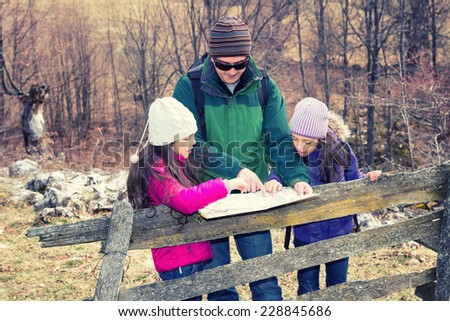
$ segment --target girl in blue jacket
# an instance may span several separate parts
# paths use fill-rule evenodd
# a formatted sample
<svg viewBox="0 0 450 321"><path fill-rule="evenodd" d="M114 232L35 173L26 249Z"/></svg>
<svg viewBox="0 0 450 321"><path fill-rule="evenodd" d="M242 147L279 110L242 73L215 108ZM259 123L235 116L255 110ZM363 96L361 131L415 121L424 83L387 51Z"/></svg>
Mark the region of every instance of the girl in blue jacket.
<svg viewBox="0 0 450 321"><path fill-rule="evenodd" d="M308 168L311 187L328 183L349 181L365 177L359 170L358 162L356 157L347 141L350 131L339 116L329 111L324 103L314 98L309 97L302 100L296 105L294 113L289 124L294 146ZM354 225L353 220L353 215L350 216L300 225L294 227L294 245L297 247L327 239L348 234L352 231ZM315 266L298 271L298 296L319 289L319 278L320 266ZM346 282L348 267L348 257L335 261L326 263L326 287ZM269 178L265 184L266 191L273 193L281 189L283 181L272 168ZM372 171L366 175L372 182L381 175L381 171Z"/></svg>

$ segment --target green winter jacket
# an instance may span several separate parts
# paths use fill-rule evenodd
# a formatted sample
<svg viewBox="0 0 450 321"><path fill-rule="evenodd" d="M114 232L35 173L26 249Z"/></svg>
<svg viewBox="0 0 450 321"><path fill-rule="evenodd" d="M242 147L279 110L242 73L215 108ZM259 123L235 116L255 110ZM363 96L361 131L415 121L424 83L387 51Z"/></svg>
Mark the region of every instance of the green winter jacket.
<svg viewBox="0 0 450 321"><path fill-rule="evenodd" d="M202 69L201 88L205 96L204 114L206 125L207 147L208 153L204 152L205 139L199 129L196 135L197 144L194 154L202 163L207 170L206 179L219 177L228 178L234 178L244 167L252 170L264 183L269 173L269 165L273 165L285 182L292 186L299 181L309 182L307 170L294 148L290 134L284 100L277 86L273 80L268 77L268 84L269 90L267 104L263 112L259 103L257 90L261 87L262 75L252 57L247 68L233 94L228 89L218 76L208 55ZM188 75L183 75L176 85L173 96L187 107L194 115L200 129L200 119L195 102L194 91Z"/></svg>

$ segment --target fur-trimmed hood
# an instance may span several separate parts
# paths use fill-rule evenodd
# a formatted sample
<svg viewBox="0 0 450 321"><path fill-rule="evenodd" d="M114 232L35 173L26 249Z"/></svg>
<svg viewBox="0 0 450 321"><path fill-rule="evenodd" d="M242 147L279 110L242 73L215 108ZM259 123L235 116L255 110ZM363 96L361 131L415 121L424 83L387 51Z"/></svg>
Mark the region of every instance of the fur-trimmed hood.
<svg viewBox="0 0 450 321"><path fill-rule="evenodd" d="M345 123L342 117L334 112L332 111L328 111L328 126L336 135L342 142L347 142L348 138L349 138L351 133L349 128Z"/></svg>

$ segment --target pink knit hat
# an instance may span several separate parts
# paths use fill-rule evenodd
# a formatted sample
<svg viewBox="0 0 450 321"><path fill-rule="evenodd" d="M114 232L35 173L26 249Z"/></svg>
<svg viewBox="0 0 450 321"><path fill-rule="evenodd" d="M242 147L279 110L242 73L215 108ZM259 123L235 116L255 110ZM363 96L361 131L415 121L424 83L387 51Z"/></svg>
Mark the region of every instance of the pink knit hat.
<svg viewBox="0 0 450 321"><path fill-rule="evenodd" d="M328 126L328 108L323 102L311 97L307 97L298 102L293 115L289 123L291 132L301 136L317 139L322 139L326 137Z"/></svg>

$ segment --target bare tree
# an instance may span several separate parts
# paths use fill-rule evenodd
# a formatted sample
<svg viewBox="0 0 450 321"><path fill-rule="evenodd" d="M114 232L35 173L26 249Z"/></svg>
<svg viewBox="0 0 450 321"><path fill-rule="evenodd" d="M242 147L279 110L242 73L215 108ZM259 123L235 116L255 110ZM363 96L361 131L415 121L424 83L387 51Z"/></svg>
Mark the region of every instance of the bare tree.
<svg viewBox="0 0 450 321"><path fill-rule="evenodd" d="M174 63L176 67L173 72L169 77L170 80L174 74L181 75L185 73L190 65L201 57L206 50L207 45L206 40L206 30L208 26L205 27L203 22L205 18L205 9L198 5L197 1L191 0L184 0L182 6L175 7L161 0L161 5L169 22L171 34L170 38L172 41L172 48L174 55ZM210 1L205 4L208 5L211 12L213 4ZM180 15L185 19L179 19Z"/></svg>
<svg viewBox="0 0 450 321"><path fill-rule="evenodd" d="M404 40L406 67L407 74L414 74L417 68L418 60L420 56L418 55L425 49L430 48L430 43L428 38L429 34L429 28L427 4L428 0L409 0L407 4L409 8L408 13L409 14L403 15L403 20L406 20L403 24L404 28ZM406 10L405 2L401 1L403 6L402 11Z"/></svg>
<svg viewBox="0 0 450 321"><path fill-rule="evenodd" d="M44 104L49 96L50 88L46 85L39 85L35 84L31 86L28 92L24 92L22 88L27 82L37 74L38 71L36 63L30 69L25 60L30 60L36 62L36 51L34 39L30 41L29 39L35 37L34 29L37 23L33 16L34 6L34 2L30 0L26 9L22 8L18 3L13 7L11 16L13 29L9 31L12 47L12 57L11 62L12 76L7 70L3 54L3 3L0 4L0 54L1 102L1 125L4 126L4 93L12 96L16 96L21 100L23 107L21 126L24 139L24 144L26 152L31 155L40 154L44 153L43 140L46 130L44 115ZM28 33L32 36L27 38Z"/></svg>
<svg viewBox="0 0 450 321"><path fill-rule="evenodd" d="M140 12L143 16L135 16L126 21L123 21L123 25L125 32L125 54L128 65L128 74L130 78L135 101L141 102L145 114L147 111L150 103L147 68L149 70L148 61L148 52L150 48L149 40L150 41L148 24L149 22L149 8L144 8L141 12L140 8L135 10ZM140 14L135 12L134 12L129 15Z"/></svg>
<svg viewBox="0 0 450 321"><path fill-rule="evenodd" d="M318 45L317 47L316 60L323 74L321 78L321 82L323 86L323 93L325 102L329 107L330 101L330 87L329 66L329 62L327 49L328 45L326 39L326 27L325 20L327 1L319 0L318 3L318 12L316 13L317 23Z"/></svg>
<svg viewBox="0 0 450 321"><path fill-rule="evenodd" d="M348 112L348 108L351 91L351 81L350 79L351 75L349 65L349 56L348 58L349 48L348 40L349 38L349 24L348 20L349 4L349 0L340 0L341 9L342 35L341 37L342 41L341 45L342 51L342 65L344 81L344 91L343 89L344 101L342 115L345 122Z"/></svg>
<svg viewBox="0 0 450 321"><path fill-rule="evenodd" d="M378 0L369 0L365 8L365 19L366 27L365 42L367 50L367 55L368 61L367 65L368 77L368 96L367 119L367 154L366 163L371 167L374 163L374 153L375 109L375 105L374 98L375 98L378 75L378 65L379 53L381 48L379 44L380 36L379 31L380 13L378 7Z"/></svg>
<svg viewBox="0 0 450 321"><path fill-rule="evenodd" d="M450 6L448 6L448 1L443 1L429 0L428 3L428 9L430 17L431 50L432 60L434 70L437 74L439 72L438 65L438 48L441 48L445 51L446 46L448 46L448 28L447 24L450 11Z"/></svg>
<svg viewBox="0 0 450 321"><path fill-rule="evenodd" d="M437 40L438 36L437 36L436 15L436 7L435 0L431 0L431 2L429 5L430 14L431 18L431 26L432 46L431 44L432 52L432 56L433 68L436 74L437 72Z"/></svg>
<svg viewBox="0 0 450 321"><path fill-rule="evenodd" d="M410 161L412 170L416 169L415 168L413 153L413 144L412 140L410 120L410 116L408 112L407 97L407 92L405 82L405 78L403 74L400 75L401 91L401 100L400 107L401 105L400 112L401 114L404 122L406 126L408 147ZM402 66L401 70L405 69ZM401 58L400 61L402 60Z"/></svg>
<svg viewBox="0 0 450 321"><path fill-rule="evenodd" d="M303 49L301 33L301 28L300 15L299 11L300 11L298 2L295 5L295 19L297 27L297 40L298 44L299 60L299 66L302 84L302 88L304 96L306 97L310 96L307 81L305 76L305 72L303 56Z"/></svg>
<svg viewBox="0 0 450 321"><path fill-rule="evenodd" d="M114 124L116 129L119 134L119 137L121 137L123 133L123 117L121 107L121 101L118 83L117 74L117 70L114 55L114 46L111 37L111 33L110 26L108 26L107 37L108 35L108 45L109 61L111 69L113 84L113 96L114 118Z"/></svg>
<svg viewBox="0 0 450 321"><path fill-rule="evenodd" d="M91 40L89 18L81 11L79 16L75 16L74 26L71 31L73 35L72 50L70 51L71 67L71 74L73 78L74 94L76 113L77 143L78 147L86 135L90 127L92 119L91 96L95 79L92 74L93 70L93 62L95 55L93 48L90 44Z"/></svg>
<svg viewBox="0 0 450 321"><path fill-rule="evenodd" d="M363 7L364 13L364 24L361 31L357 30L361 28L355 27L353 22L349 19L349 24L353 31L359 39L366 49L367 67L367 129L366 142L367 146L366 163L371 168L374 164L375 121L375 115L377 87L377 83L379 76L379 55L381 50L388 40L395 23L391 21L386 22L383 18L385 8L387 0L366 0Z"/></svg>
<svg viewBox="0 0 450 321"><path fill-rule="evenodd" d="M207 24L206 28L210 29L223 13L222 12L222 8L224 4L227 1L217 0L204 0L203 2L206 9ZM248 1L241 1L241 6L245 7L248 3ZM243 18L244 18L245 21L245 15Z"/></svg>
<svg viewBox="0 0 450 321"><path fill-rule="evenodd" d="M260 66L272 71L279 69L283 64L280 57L287 41L289 41L294 29L295 23L295 19L288 19L294 7L295 1L291 0L287 1L275 0L269 3L260 0L251 6L249 1L241 0L241 11L240 16L245 17L244 22L246 22L252 32L253 50L253 54L257 59Z"/></svg>

